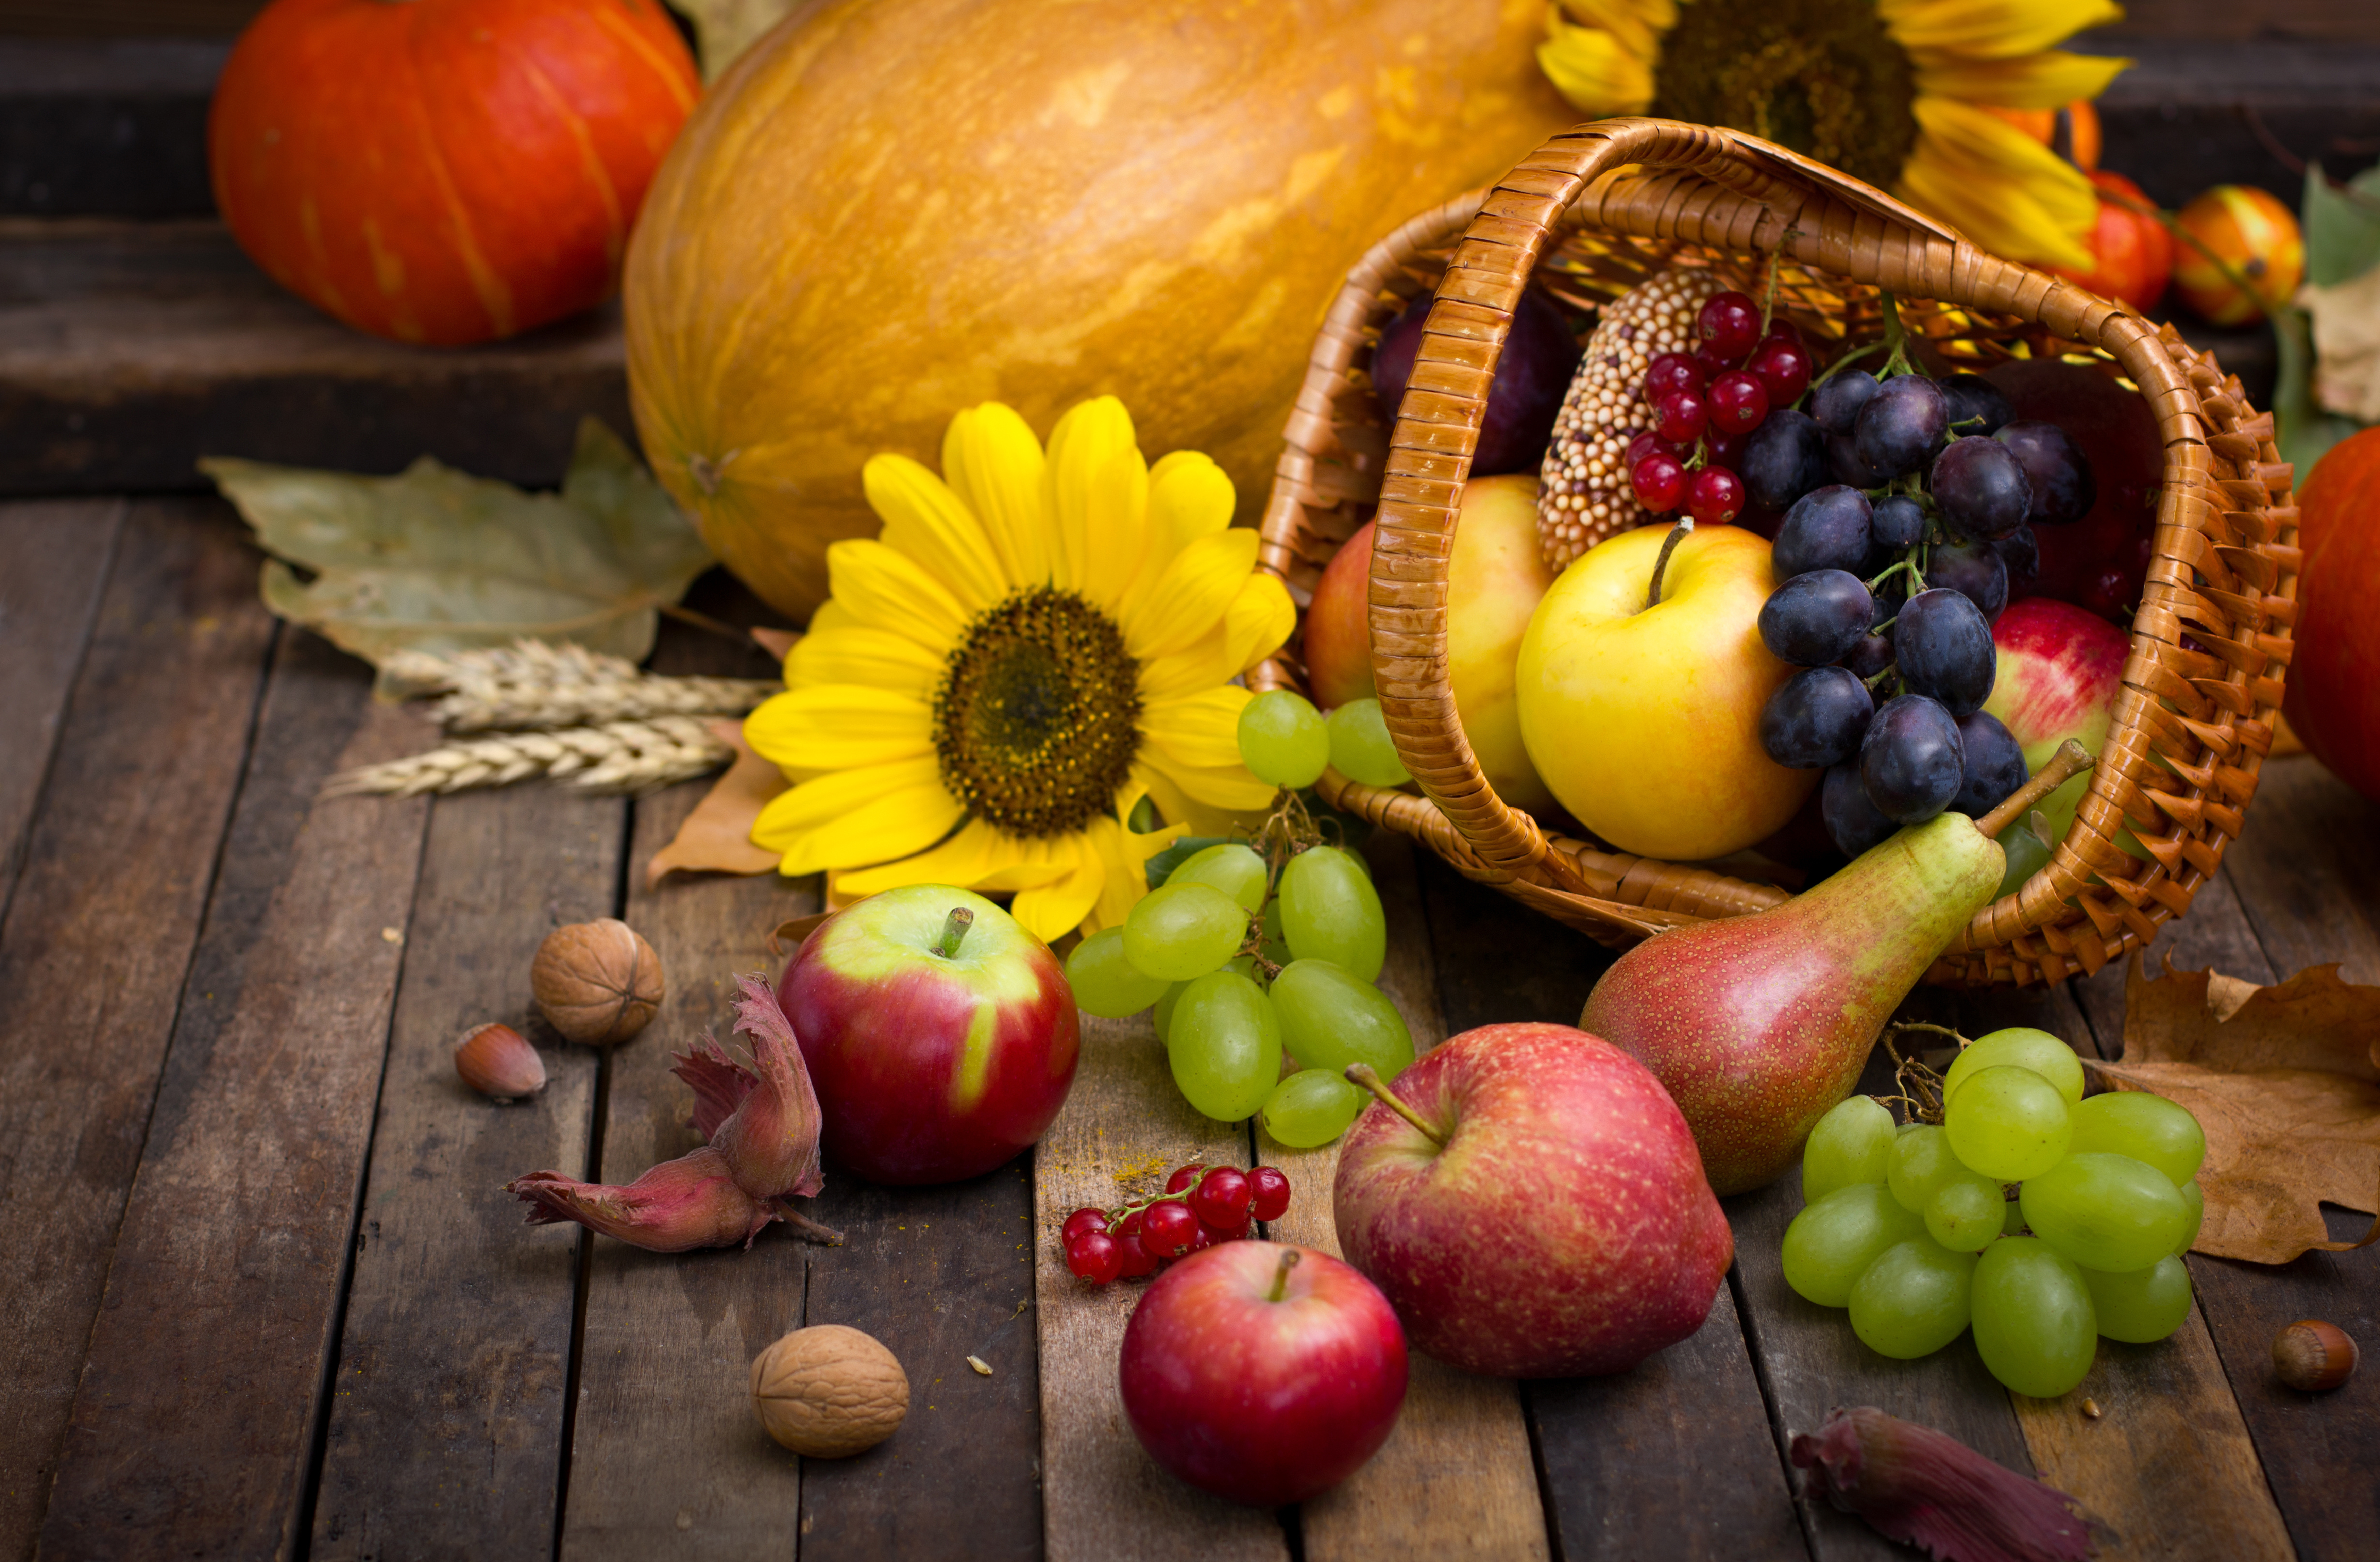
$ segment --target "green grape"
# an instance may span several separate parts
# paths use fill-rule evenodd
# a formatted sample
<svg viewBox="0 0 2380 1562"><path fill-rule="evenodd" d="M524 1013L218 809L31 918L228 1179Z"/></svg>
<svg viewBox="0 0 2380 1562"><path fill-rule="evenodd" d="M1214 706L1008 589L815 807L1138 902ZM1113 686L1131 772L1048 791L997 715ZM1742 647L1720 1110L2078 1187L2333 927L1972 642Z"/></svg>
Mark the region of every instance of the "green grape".
<svg viewBox="0 0 2380 1562"><path fill-rule="evenodd" d="M1944 1079L1944 1101L1955 1096L1965 1080L1982 1069L1998 1066L2013 1066L2031 1069L2056 1086L2070 1107L2082 1098L2084 1077L2082 1063L2070 1046L2048 1032L2027 1027L2012 1027L1985 1035L1963 1049L1954 1059Z"/></svg>
<svg viewBox="0 0 2380 1562"><path fill-rule="evenodd" d="M1171 981L1188 981L1208 974L1225 963L1245 941L1249 914L1227 894L1208 883L1169 884L1145 896L1133 906L1123 925L1123 951L1131 964L1148 976Z"/></svg>
<svg viewBox="0 0 2380 1562"><path fill-rule="evenodd" d="M2016 1237L1996 1241L1980 1255L1973 1279L1972 1321L1976 1346L1987 1368L2007 1388L2034 1398L2054 1399L2072 1389L2086 1376L2095 1354L2097 1326L2092 1295L2081 1269L2039 1239Z"/></svg>
<svg viewBox="0 0 2380 1562"><path fill-rule="evenodd" d="M1966 1253L1978 1253L2005 1231L2010 1206L1999 1183L1963 1172L1939 1188L1927 1203L1924 1215L1929 1235L1945 1248Z"/></svg>
<svg viewBox="0 0 2380 1562"><path fill-rule="evenodd" d="M2193 1181L2205 1154L2204 1134L2193 1115L2175 1102L2143 1091L2106 1092L2082 1103L2075 1110L2070 1153L2106 1152L2128 1156L2153 1166L2178 1185Z"/></svg>
<svg viewBox="0 0 2380 1562"><path fill-rule="evenodd" d="M2187 1216L2183 1234L2174 1249L2176 1254L2186 1253L2194 1242L2203 1223L2204 1216L2204 1194L2199 1185L2194 1179L2182 1185L2180 1191L2183 1196L2187 1209Z"/></svg>
<svg viewBox="0 0 2380 1562"><path fill-rule="evenodd" d="M1388 733L1378 698L1363 698L1335 708L1327 719L1331 766L1349 778L1368 786L1386 787L1400 785L1411 779Z"/></svg>
<svg viewBox="0 0 2380 1562"><path fill-rule="evenodd" d="M1281 873L1278 890L1284 939L1295 958L1327 960L1363 982L1376 982L1385 959L1386 927L1379 899L1369 879L1347 852L1328 846L1308 849L1292 859Z"/></svg>
<svg viewBox="0 0 2380 1562"><path fill-rule="evenodd" d="M1253 981L1236 972L1217 970L1187 984L1172 1014L1168 1053L1172 1075L1184 1098L1199 1112L1219 1121L1236 1122L1257 1113L1281 1079L1281 1046L1278 1024L1269 1001Z"/></svg>
<svg viewBox="0 0 2380 1562"><path fill-rule="evenodd" d="M1802 1211L1789 1226L1781 1246L1782 1270L1789 1285L1805 1299L1825 1307L1847 1306L1854 1284L1879 1253L1925 1234L1921 1217L1902 1208L1879 1183L1855 1183L1837 1190Z"/></svg>
<svg viewBox="0 0 2380 1562"><path fill-rule="evenodd" d="M1922 1237L1900 1242L1879 1254L1852 1285L1849 1298L1850 1321L1856 1336L1872 1350L1890 1358L1908 1360L1929 1355L1952 1342L1969 1325L1972 1277L1977 1262L1973 1253L1951 1251Z"/></svg>
<svg viewBox="0 0 2380 1562"><path fill-rule="evenodd" d="M1806 1205L1846 1185L1884 1181L1899 1129L1888 1109L1870 1096L1853 1095L1833 1108L1817 1121L1805 1144L1802 1171L1802 1192Z"/></svg>
<svg viewBox="0 0 2380 1562"><path fill-rule="evenodd" d="M1272 785L1295 789L1310 786L1318 779L1330 758L1331 745L1327 724L1316 708L1305 697L1290 690L1277 689L1257 695L1243 708L1237 722L1237 742L1243 763L1259 780Z"/></svg>
<svg viewBox="0 0 2380 1562"><path fill-rule="evenodd" d="M1370 1064L1386 1080L1391 1080L1413 1061L1416 1052L1408 1028L1388 996L1329 962L1299 959L1283 968L1269 989L1286 1047L1303 1067L1341 1075L1351 1063Z"/></svg>
<svg viewBox="0 0 2380 1562"><path fill-rule="evenodd" d="M1099 1017L1121 1018L1142 1011L1164 997L1169 983L1145 975L1131 964L1124 953L1123 929L1110 926L1082 940L1067 957L1064 972L1078 1008Z"/></svg>
<svg viewBox="0 0 2380 1562"><path fill-rule="evenodd" d="M1999 1181L2023 1181L2053 1168L2067 1153L2070 1133L2070 1111L2057 1086L2031 1069L2001 1065L1979 1070L1966 1079L1955 1099L1946 1105L1945 1125L1953 1155L1973 1171Z"/></svg>
<svg viewBox="0 0 2380 1562"><path fill-rule="evenodd" d="M2020 1196L2025 1220L2033 1233L2082 1267L2120 1274L2142 1269L2172 1253L2188 1223L2188 1203L2164 1173L2138 1159L2103 1152L2073 1155L2024 1184Z"/></svg>
<svg viewBox="0 0 2380 1562"><path fill-rule="evenodd" d="M1937 1125L1919 1124L1905 1128L1896 1137L1888 1158L1888 1182L1893 1197L1908 1211L1922 1216L1936 1193L1957 1178L1973 1175L1953 1156L1946 1132Z"/></svg>
<svg viewBox="0 0 2380 1562"><path fill-rule="evenodd" d="M1208 846L1178 865L1165 880L1168 886L1194 883L1206 883L1222 891L1248 912L1259 911L1266 904L1267 871L1264 859L1246 844L1233 842Z"/></svg>
<svg viewBox="0 0 2380 1562"><path fill-rule="evenodd" d="M2103 1337L2127 1343L2146 1344L2164 1339L2179 1328L2189 1314L2193 1293L2186 1263L2178 1255L2169 1254L2149 1267L2119 1275L2084 1269L2081 1270L2092 1296L2099 1332Z"/></svg>
<svg viewBox="0 0 2380 1562"><path fill-rule="evenodd" d="M1294 958L1290 952L1283 934L1280 902L1277 896L1268 901L1264 908L1261 952L1264 959L1273 964L1285 967Z"/></svg>
<svg viewBox="0 0 2380 1562"><path fill-rule="evenodd" d="M1316 1068L1291 1074L1275 1087L1262 1107L1263 1128L1280 1144L1294 1148L1310 1148L1328 1144L1343 1133L1368 1098L1367 1094L1339 1075Z"/></svg>
<svg viewBox="0 0 2380 1562"><path fill-rule="evenodd" d="M1177 982L1170 985L1155 1003L1152 1012L1152 1022L1160 1044L1170 1047L1171 1019L1187 983Z"/></svg>

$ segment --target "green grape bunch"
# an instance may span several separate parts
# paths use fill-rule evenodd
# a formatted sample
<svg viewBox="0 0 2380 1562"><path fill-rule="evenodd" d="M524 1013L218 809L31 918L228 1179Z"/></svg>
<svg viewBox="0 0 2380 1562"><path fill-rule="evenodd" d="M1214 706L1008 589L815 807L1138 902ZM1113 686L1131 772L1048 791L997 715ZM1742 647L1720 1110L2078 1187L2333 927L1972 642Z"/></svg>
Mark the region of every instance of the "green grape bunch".
<svg viewBox="0 0 2380 1562"><path fill-rule="evenodd" d="M2196 1239L2204 1205L2195 1178L2205 1155L2204 1133L2188 1109L2155 1095L2122 1091L2086 1097L2082 1061L2054 1035L2020 1026L1967 1042L1939 1083L1939 1120L1899 1121L1880 1100L1855 1095L1830 1110L1812 1130L1802 1164L1804 1207L1786 1229L1781 1256L1786 1282L1809 1302L1847 1310L1854 1335L1880 1355L1909 1360L1939 1350L1971 1330L1984 1363L2008 1389L2048 1399L2072 1390L2091 1369L2099 1338L2141 1344L2166 1338L2186 1320L2193 1299L2183 1255Z"/></svg>

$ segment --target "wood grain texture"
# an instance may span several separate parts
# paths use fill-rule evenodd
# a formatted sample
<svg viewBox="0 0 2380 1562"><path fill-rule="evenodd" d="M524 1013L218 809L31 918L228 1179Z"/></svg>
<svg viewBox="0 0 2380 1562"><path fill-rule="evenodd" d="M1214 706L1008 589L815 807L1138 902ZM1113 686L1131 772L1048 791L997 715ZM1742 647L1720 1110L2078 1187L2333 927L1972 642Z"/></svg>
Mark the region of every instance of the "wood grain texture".
<svg viewBox="0 0 2380 1562"><path fill-rule="evenodd" d="M68 693L86 648L125 512L120 499L0 504L0 665L9 672L0 682L0 915L16 879L26 829L55 747Z"/></svg>
<svg viewBox="0 0 2380 1562"><path fill-rule="evenodd" d="M124 1217L40 1539L43 1557L111 1559L286 1555L293 1553L347 1259L428 808L426 800L319 799L321 785L338 769L392 759L419 745L419 723L370 697L370 670L309 635L282 637L199 948L191 967L135 1185Z"/></svg>
<svg viewBox="0 0 2380 1562"><path fill-rule="evenodd" d="M309 1555L313 1558L527 1556L550 1550L554 1532L575 1307L577 1256L572 1245L524 1226L520 1204L500 1190L509 1178L546 1167L584 1173L599 1054L560 1040L535 1011L527 977L539 943L552 927L613 914L627 805L541 785L442 797L434 803L395 1009L338 1357ZM492 1020L511 1025L540 1046L549 1082L540 1096L507 1107L486 1100L455 1076L453 1048L468 1028Z"/></svg>
<svg viewBox="0 0 2380 1562"><path fill-rule="evenodd" d="M2228 856L2225 869L2257 941L2271 964L2275 981L2314 964L2338 963L2344 981L2380 985L2380 908L2373 890L2380 882L2380 814L2365 800L2307 756L2273 762L2263 772L2252 816L2257 829Z"/></svg>
<svg viewBox="0 0 2380 1562"><path fill-rule="evenodd" d="M31 1554L128 1189L139 1162L155 1088L241 767L273 625L255 600L255 566L219 505L147 504L132 507L27 838L22 867L0 938L0 1210L12 1239L0 1253L0 1287L11 1321L0 1345L0 1557Z"/></svg>

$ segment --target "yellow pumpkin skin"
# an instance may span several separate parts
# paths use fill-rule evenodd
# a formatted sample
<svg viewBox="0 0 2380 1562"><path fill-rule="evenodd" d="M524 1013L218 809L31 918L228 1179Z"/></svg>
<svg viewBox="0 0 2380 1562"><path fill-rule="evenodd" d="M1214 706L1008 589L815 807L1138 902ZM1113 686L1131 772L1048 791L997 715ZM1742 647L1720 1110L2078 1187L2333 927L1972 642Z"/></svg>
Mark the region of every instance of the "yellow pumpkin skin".
<svg viewBox="0 0 2380 1562"><path fill-rule="evenodd" d="M1010 403L1043 435L1066 406L1096 394L1122 396L1151 459L1174 448L1205 450L1235 481L1244 523L1261 508L1315 333L1343 272L1371 243L1433 203L1493 180L1575 115L1538 71L1544 0L826 0L793 16L741 59L697 108L650 190L626 259L625 301L632 406L648 459L722 560L767 601L801 620L825 597L827 544L878 530L859 484L867 456L895 450L935 466L951 415L987 399Z"/></svg>

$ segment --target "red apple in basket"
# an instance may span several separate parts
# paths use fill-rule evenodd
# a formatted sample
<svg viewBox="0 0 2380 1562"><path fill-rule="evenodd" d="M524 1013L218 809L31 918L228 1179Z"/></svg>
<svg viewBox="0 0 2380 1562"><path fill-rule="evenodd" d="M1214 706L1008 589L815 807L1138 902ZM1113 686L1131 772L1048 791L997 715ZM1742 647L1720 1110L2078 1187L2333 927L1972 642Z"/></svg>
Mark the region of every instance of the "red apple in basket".
<svg viewBox="0 0 2380 1562"><path fill-rule="evenodd" d="M1135 1433L1157 1462L1187 1483L1233 1501L1269 1508L1305 1500L1340 1483L1374 1455L1393 1429L1407 1387L1407 1351L1397 1316L1378 1290L1348 1265L1315 1250L1243 1240L1217 1244L1174 1265L1142 1296L1126 1327L1119 1361L1123 1403Z"/></svg>
<svg viewBox="0 0 2380 1562"><path fill-rule="evenodd" d="M779 999L802 1049L823 1117L822 1145L829 1156L870 1181L897 1185L969 1179L998 1167L1038 1140L1063 1103L1076 1068L1078 1013L1059 963L1044 945L991 902L966 890L930 885L890 890L845 908L816 926L795 955L779 984Z"/></svg>
<svg viewBox="0 0 2380 1562"><path fill-rule="evenodd" d="M1421 1057L1387 1087L1412 1120L1381 1100L1366 1108L1342 1141L1334 1189L1337 1233L1345 1256L1386 1292L1415 1347L1466 1370L1507 1377L1562 1376L1621 1372L1700 1328L1732 1257L1732 1238L1683 1117L1649 1069L1604 1040L1565 1025L1518 1023L1474 1028Z"/></svg>
<svg viewBox="0 0 2380 1562"><path fill-rule="evenodd" d="M2130 646L2129 635L2092 611L2056 599L2031 596L2010 603L1991 627L1998 659L1995 684L1983 708L2004 722L2023 751L2028 773L2038 771L2066 738L2074 738L2095 758L2109 733ZM2064 783L2034 806L2045 817L2053 844L2063 840L2092 778L2089 771Z"/></svg>

